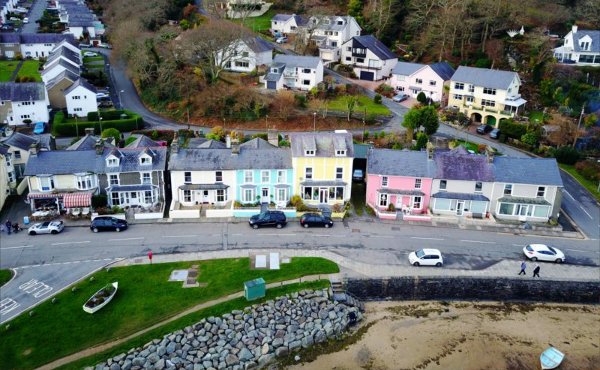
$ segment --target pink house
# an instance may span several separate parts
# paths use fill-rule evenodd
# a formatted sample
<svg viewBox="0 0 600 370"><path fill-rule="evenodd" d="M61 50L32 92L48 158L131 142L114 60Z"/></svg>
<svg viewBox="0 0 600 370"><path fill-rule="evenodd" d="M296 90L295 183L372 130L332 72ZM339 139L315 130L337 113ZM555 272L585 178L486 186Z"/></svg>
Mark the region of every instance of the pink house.
<svg viewBox="0 0 600 370"><path fill-rule="evenodd" d="M444 85L448 85L452 76L455 71L448 63L442 62L429 65L414 63L398 62L392 71L392 75L390 83L396 90L414 98L421 92L425 93L426 97L430 98L434 101L441 101L444 96Z"/></svg>
<svg viewBox="0 0 600 370"><path fill-rule="evenodd" d="M372 207L380 218L391 219L401 218L407 220L429 220L428 212L432 183L435 172L435 162L429 158L428 152L403 151L384 149L370 149L367 160L367 176L366 203Z"/></svg>

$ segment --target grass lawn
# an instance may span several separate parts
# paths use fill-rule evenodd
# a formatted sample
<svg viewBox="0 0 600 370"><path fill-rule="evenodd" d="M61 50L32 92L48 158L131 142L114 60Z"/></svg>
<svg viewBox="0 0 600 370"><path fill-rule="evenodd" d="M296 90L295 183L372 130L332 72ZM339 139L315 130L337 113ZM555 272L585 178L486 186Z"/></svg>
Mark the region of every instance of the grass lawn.
<svg viewBox="0 0 600 370"><path fill-rule="evenodd" d="M588 190L590 191L597 201L600 201L600 193L598 190L598 184L591 181L585 178L580 174L576 170L574 166L572 165L563 164L559 163L559 167L563 170L567 172L571 175L581 184Z"/></svg>
<svg viewBox="0 0 600 370"><path fill-rule="evenodd" d="M293 258L290 264L282 264L280 270L250 270L249 258L229 259L122 267L96 273L93 281L85 280L76 285L78 289L74 293L69 289L57 295L57 303L46 302L35 308L35 314L31 317L26 313L11 321L11 328L0 336L0 369L30 369L91 346L133 333L200 303L243 290L243 282L262 276L269 283L314 274L325 274L339 272L338 266L333 262L319 258ZM81 307L91 295L103 286L114 281L119 281L119 291L112 302L94 315L86 314ZM189 268L193 264L199 265L199 282L207 283L207 287L183 289L181 282L167 282L172 270ZM46 336L39 333L52 333L52 341Z"/></svg>
<svg viewBox="0 0 600 370"><path fill-rule="evenodd" d="M59 367L60 370L79 370L87 366L94 366L98 363L125 352L132 348L140 347L152 340L157 338L161 338L166 334L196 323L202 319L211 316L219 316L237 309L242 309L251 305L243 298L237 298L185 316L161 327L153 330L138 337L104 352L76 361L70 364ZM330 284L328 280L321 280L317 281L296 284L292 284L267 290L266 296L262 299L252 302L252 304L259 303L286 294L304 289L313 289L326 288Z"/></svg>
<svg viewBox="0 0 600 370"><path fill-rule="evenodd" d="M357 183L359 182L353 182L352 185L351 202L354 208L355 212L357 216L362 216L364 212L366 191L365 183L363 182Z"/></svg>
<svg viewBox="0 0 600 370"><path fill-rule="evenodd" d="M358 95L358 102L355 107L354 112L358 114L363 114L366 108L367 115L371 114L380 115L390 115L391 113L389 109L382 104L376 104L372 99L365 95ZM340 96L335 99L329 101L328 105L328 109L336 111L340 111L347 112L346 100L347 96Z"/></svg>
<svg viewBox="0 0 600 370"><path fill-rule="evenodd" d="M271 25L271 20L276 14L276 10L269 9L266 13L258 17L247 18L244 22L245 26L254 32L260 32L265 30L269 30ZM234 22L241 23L241 20L234 20Z"/></svg>
<svg viewBox="0 0 600 370"><path fill-rule="evenodd" d="M40 82L42 81L41 77L40 72L38 69L40 65L40 62L35 60L26 60L21 67L17 75L18 76L20 77L25 76L29 76L34 77L36 82Z"/></svg>
<svg viewBox="0 0 600 370"><path fill-rule="evenodd" d="M12 75L18 64L18 61L0 61L0 82L8 82L12 81L10 79Z"/></svg>
<svg viewBox="0 0 600 370"><path fill-rule="evenodd" d="M534 111L530 113L529 117L529 121L533 123L543 123L544 121L544 113L540 111Z"/></svg>
<svg viewBox="0 0 600 370"><path fill-rule="evenodd" d="M104 59L102 56L98 55L99 56L91 56L89 57L87 56L83 58L83 62L84 64L94 62L102 62L103 65L104 63Z"/></svg>
<svg viewBox="0 0 600 370"><path fill-rule="evenodd" d="M0 286L2 286L8 282L12 277L12 271L7 269L4 269L0 270Z"/></svg>

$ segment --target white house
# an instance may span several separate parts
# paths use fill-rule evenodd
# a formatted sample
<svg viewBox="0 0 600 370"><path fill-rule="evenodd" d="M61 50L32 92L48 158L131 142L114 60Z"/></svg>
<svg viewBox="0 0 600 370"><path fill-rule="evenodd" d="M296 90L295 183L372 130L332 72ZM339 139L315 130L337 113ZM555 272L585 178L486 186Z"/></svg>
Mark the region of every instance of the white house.
<svg viewBox="0 0 600 370"><path fill-rule="evenodd" d="M416 63L398 62L392 71L392 76L390 80L390 85L396 90L404 93L414 98L421 92L434 101L438 101L442 100L444 93L444 86L449 84L451 78L455 71L447 62L441 62L429 65Z"/></svg>
<svg viewBox="0 0 600 370"><path fill-rule="evenodd" d="M59 44L64 43L73 45L75 41L72 35L60 34L30 34L8 33L0 33L0 56L10 59L16 58L20 54L22 57L36 59L48 57L52 50Z"/></svg>
<svg viewBox="0 0 600 370"><path fill-rule="evenodd" d="M274 33L290 34L297 33L300 27L306 24L306 20L299 16L294 14L290 15L286 14L277 14L272 18L271 23L271 31Z"/></svg>
<svg viewBox="0 0 600 370"><path fill-rule="evenodd" d="M56 48L52 50L45 64L44 65L44 69L54 64L58 60L62 60L72 65L77 68L80 68L82 64L82 58L80 52L76 52L66 47L59 47L61 48Z"/></svg>
<svg viewBox="0 0 600 370"><path fill-rule="evenodd" d="M265 88L272 90L278 90L287 87L302 90L310 90L318 84L323 81L323 64L318 57L300 56L279 54L274 58L268 73L264 78Z"/></svg>
<svg viewBox="0 0 600 370"><path fill-rule="evenodd" d="M561 63L565 63L574 64L578 66L600 66L600 30L579 30L577 25L573 25L571 30L564 38L564 42L563 46L554 49L554 57Z"/></svg>
<svg viewBox="0 0 600 370"><path fill-rule="evenodd" d="M51 63L44 66L44 70L41 73L41 77L45 84L60 74L64 71L67 70L73 74L80 75L81 71L80 67L78 67L69 62L68 62L61 58L58 58Z"/></svg>
<svg viewBox="0 0 600 370"><path fill-rule="evenodd" d="M55 45L54 49L51 51L54 52L62 48L66 48L76 53L81 54L81 50L74 42L70 40L73 36L69 34L65 34L65 36L69 36L66 39Z"/></svg>
<svg viewBox="0 0 600 370"><path fill-rule="evenodd" d="M11 82L7 83L0 83L0 122L12 125L24 125L28 123L45 122L49 122L49 113L48 108L49 102L46 89L43 83L16 83Z"/></svg>
<svg viewBox="0 0 600 370"><path fill-rule="evenodd" d="M226 63L225 69L236 72L251 72L261 65L270 65L273 59L272 56L274 45L259 37L251 37L241 40L240 40L219 55L219 59L223 57L229 59Z"/></svg>
<svg viewBox="0 0 600 370"><path fill-rule="evenodd" d="M398 61L393 52L380 41L370 34L363 36L355 36L351 39L345 42L342 47L342 56L341 63L352 66L355 74L359 79L375 81L390 77L393 69Z"/></svg>
<svg viewBox="0 0 600 370"><path fill-rule="evenodd" d="M98 105L96 95L96 88L80 77L79 79L72 84L69 88L64 91L68 115L75 115L79 117L87 117L89 112L98 112Z"/></svg>
<svg viewBox="0 0 600 370"><path fill-rule="evenodd" d="M356 36L360 36L362 29L353 17L349 16L331 16L329 17L311 17L306 26L309 29L314 26L311 38L319 48L319 53L320 57L324 62L331 61L336 62L340 60L341 56L341 46L347 41Z"/></svg>

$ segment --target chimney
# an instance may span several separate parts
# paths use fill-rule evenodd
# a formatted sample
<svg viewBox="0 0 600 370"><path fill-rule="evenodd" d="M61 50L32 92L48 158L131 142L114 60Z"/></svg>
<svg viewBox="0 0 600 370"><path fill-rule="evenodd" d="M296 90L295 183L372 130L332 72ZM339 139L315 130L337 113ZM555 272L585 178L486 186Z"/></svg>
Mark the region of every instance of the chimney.
<svg viewBox="0 0 600 370"><path fill-rule="evenodd" d="M494 157L494 151L490 146L486 146L486 149L487 163L493 163Z"/></svg>
<svg viewBox="0 0 600 370"><path fill-rule="evenodd" d="M39 143L35 143L31 144L29 149L30 155L31 156L36 157L39 151Z"/></svg>
<svg viewBox="0 0 600 370"><path fill-rule="evenodd" d="M90 128L85 128L85 135L89 135L90 136L94 135L94 128L92 127L88 127Z"/></svg>
<svg viewBox="0 0 600 370"><path fill-rule="evenodd" d="M95 144L95 148L97 156L98 155L102 155L103 153L104 147L104 143L102 139L98 139Z"/></svg>
<svg viewBox="0 0 600 370"><path fill-rule="evenodd" d="M231 137L230 135L226 135L226 148L231 148Z"/></svg>
<svg viewBox="0 0 600 370"><path fill-rule="evenodd" d="M428 156L428 160L433 160L434 154L434 145L430 142L428 140L426 147L427 154Z"/></svg>
<svg viewBox="0 0 600 370"><path fill-rule="evenodd" d="M577 33L578 29L578 26L576 25L572 25L572 32L573 34Z"/></svg>
<svg viewBox="0 0 600 370"><path fill-rule="evenodd" d="M240 147L239 140L237 139L233 139L231 143L231 149L232 155L238 155L240 152Z"/></svg>
<svg viewBox="0 0 600 370"><path fill-rule="evenodd" d="M275 131L270 130L267 135L268 141L270 144L276 147L278 147L279 141L279 134Z"/></svg>

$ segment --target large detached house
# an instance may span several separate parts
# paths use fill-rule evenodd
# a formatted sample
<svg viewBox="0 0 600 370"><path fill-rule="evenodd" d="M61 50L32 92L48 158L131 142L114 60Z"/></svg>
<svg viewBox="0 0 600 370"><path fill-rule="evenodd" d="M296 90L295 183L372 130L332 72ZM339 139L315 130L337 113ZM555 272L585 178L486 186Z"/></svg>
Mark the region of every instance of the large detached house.
<svg viewBox="0 0 600 370"><path fill-rule="evenodd" d="M352 135L343 129L332 133L328 132L310 133L290 133L290 139L292 154L292 165L294 169L294 193L300 194L305 203L313 205L342 204L349 200L351 196L351 183L354 153Z"/></svg>
<svg viewBox="0 0 600 370"><path fill-rule="evenodd" d="M422 92L429 98L435 101L442 101L444 97L444 87L449 86L451 78L455 71L447 62L441 62L428 65L416 63L398 62L392 71L392 76L390 85L398 91L415 98Z"/></svg>
<svg viewBox="0 0 600 370"><path fill-rule="evenodd" d="M457 108L474 121L497 126L500 120L515 117L526 102L519 93L521 81L517 72L495 70L480 68L460 66L451 78L448 106Z"/></svg>
<svg viewBox="0 0 600 370"><path fill-rule="evenodd" d="M271 31L275 34L290 34L297 33L301 27L305 25L307 21L299 15L291 14L293 15L285 14L277 14L272 18L271 23Z"/></svg>
<svg viewBox="0 0 600 370"><path fill-rule="evenodd" d="M64 91L67 111L69 115L81 117L87 117L90 112L98 112L97 92L96 88L82 78L79 78L66 89Z"/></svg>
<svg viewBox="0 0 600 370"><path fill-rule="evenodd" d="M389 77L398 60L394 53L380 41L370 34L363 36L354 36L343 44L341 63L353 67L354 72L358 78L362 80L377 81Z"/></svg>
<svg viewBox="0 0 600 370"><path fill-rule="evenodd" d="M311 17L306 26L308 28L314 27L312 34L311 39L319 48L319 56L325 62L336 62L340 60L341 56L341 48L344 43L355 36L360 36L362 29L353 17L349 16L328 16L324 17Z"/></svg>
<svg viewBox="0 0 600 370"><path fill-rule="evenodd" d="M17 188L18 182L23 178L26 165L28 161L30 148L35 145L41 150L46 151L55 149L55 140L48 134L29 136L15 131L9 136L5 138L0 138L0 148L4 154L7 173L9 180L9 187L11 191Z"/></svg>
<svg viewBox="0 0 600 370"><path fill-rule="evenodd" d="M230 59L226 62L225 69L236 72L250 72L254 70L259 66L264 65L270 65L273 59L272 57L274 46L269 42L259 37L252 37L241 40L238 40L226 50L222 52L219 58L226 58Z"/></svg>
<svg viewBox="0 0 600 370"><path fill-rule="evenodd" d="M564 38L564 45L554 49L554 57L561 63L573 64L579 66L600 66L600 30L579 30L577 25L573 25L571 30Z"/></svg>
<svg viewBox="0 0 600 370"><path fill-rule="evenodd" d="M10 59L16 58L19 54L24 58L33 58L31 59L47 58L56 45L65 42L73 45L77 43L72 35L66 34L38 33L27 34L11 33L0 33L0 56Z"/></svg>
<svg viewBox="0 0 600 370"><path fill-rule="evenodd" d="M274 59L267 74L264 79L266 89L275 90L279 90L285 88L290 88L308 91L323 81L323 64L318 57L287 55L279 54Z"/></svg>
<svg viewBox="0 0 600 370"><path fill-rule="evenodd" d="M47 123L49 120L49 112L48 108L49 102L46 89L43 83L22 83L9 82L5 83L0 83L0 123L4 123L10 125L20 126L28 123L43 122Z"/></svg>

